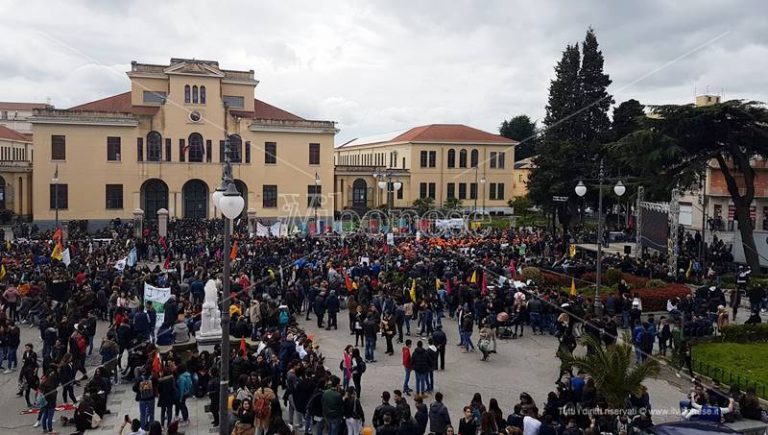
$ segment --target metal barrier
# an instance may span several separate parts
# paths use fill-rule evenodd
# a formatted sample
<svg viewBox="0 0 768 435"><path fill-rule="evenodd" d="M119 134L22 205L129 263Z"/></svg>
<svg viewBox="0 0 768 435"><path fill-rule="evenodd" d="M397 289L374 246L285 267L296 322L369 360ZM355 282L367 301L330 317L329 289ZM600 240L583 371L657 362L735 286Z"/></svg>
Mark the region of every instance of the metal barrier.
<svg viewBox="0 0 768 435"><path fill-rule="evenodd" d="M721 367L717 366L701 361L692 360L692 366L695 372L710 378L715 379L722 383L729 385L736 385L743 391L750 386L754 387L757 395L764 399L768 399L768 385L754 381L745 376L741 376Z"/></svg>

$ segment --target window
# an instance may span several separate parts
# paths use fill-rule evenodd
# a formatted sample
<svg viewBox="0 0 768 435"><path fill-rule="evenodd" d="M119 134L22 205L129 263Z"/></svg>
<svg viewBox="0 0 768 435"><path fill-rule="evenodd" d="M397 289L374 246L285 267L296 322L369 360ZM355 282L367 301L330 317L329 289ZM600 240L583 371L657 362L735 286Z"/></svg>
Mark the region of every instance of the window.
<svg viewBox="0 0 768 435"><path fill-rule="evenodd" d="M162 138L160 134L155 131L151 131L147 136L147 161L162 161Z"/></svg>
<svg viewBox="0 0 768 435"><path fill-rule="evenodd" d="M322 186L308 185L308 196L307 207L320 207L322 203L322 197L321 193L322 189Z"/></svg>
<svg viewBox="0 0 768 435"><path fill-rule="evenodd" d="M263 185L263 195L262 193L263 201L263 208L277 208L277 185Z"/></svg>
<svg viewBox="0 0 768 435"><path fill-rule="evenodd" d="M68 209L68 184L50 184L50 209Z"/></svg>
<svg viewBox="0 0 768 435"><path fill-rule="evenodd" d="M478 150L475 149L471 151L470 160L470 167L475 168L478 166L479 158L479 154Z"/></svg>
<svg viewBox="0 0 768 435"><path fill-rule="evenodd" d="M690 226L692 223L692 214L693 208L691 203L687 203L679 202L679 225L686 225Z"/></svg>
<svg viewBox="0 0 768 435"><path fill-rule="evenodd" d="M427 183L420 183L419 198L426 198L428 194L428 190Z"/></svg>
<svg viewBox="0 0 768 435"><path fill-rule="evenodd" d="M497 153L495 152L490 152L489 167L492 168L496 168L497 166Z"/></svg>
<svg viewBox="0 0 768 435"><path fill-rule="evenodd" d="M467 191L467 187L466 183L459 183L459 199L461 200L465 200L466 198Z"/></svg>
<svg viewBox="0 0 768 435"><path fill-rule="evenodd" d="M205 153L206 162L208 163L212 162L212 141L210 140L206 140L206 144Z"/></svg>
<svg viewBox="0 0 768 435"><path fill-rule="evenodd" d="M183 139L179 139L179 146L180 162L185 162L185 159L187 148L185 145L185 140Z"/></svg>
<svg viewBox="0 0 768 435"><path fill-rule="evenodd" d="M2 111L2 118L3 120L7 120L8 118L8 112L6 111Z"/></svg>
<svg viewBox="0 0 768 435"><path fill-rule="evenodd" d="M245 144L245 163L250 163L251 161L251 145L250 141L246 141Z"/></svg>
<svg viewBox="0 0 768 435"><path fill-rule="evenodd" d="M470 194L469 199L475 200L476 198L477 200L477 183L470 183Z"/></svg>
<svg viewBox="0 0 768 435"><path fill-rule="evenodd" d="M203 141L203 137L198 133L192 133L189 137L189 143L187 147L189 153L188 160L190 162L203 162L203 155L205 154Z"/></svg>
<svg viewBox="0 0 768 435"><path fill-rule="evenodd" d="M406 159L404 156L402 159L402 168L405 169L406 163Z"/></svg>
<svg viewBox="0 0 768 435"><path fill-rule="evenodd" d="M201 104L205 104L206 102L206 90L205 86L201 86L200 89L200 102Z"/></svg>
<svg viewBox="0 0 768 435"><path fill-rule="evenodd" d="M489 199L494 200L504 200L504 183L490 183L489 195Z"/></svg>
<svg viewBox="0 0 768 435"><path fill-rule="evenodd" d="M244 108L244 97L240 96L231 96L223 95L223 102L225 107L232 108L237 108L241 109Z"/></svg>
<svg viewBox="0 0 768 435"><path fill-rule="evenodd" d="M405 188L405 185L401 183L401 187L398 191L397 189L397 199L403 199L403 192Z"/></svg>
<svg viewBox="0 0 768 435"><path fill-rule="evenodd" d="M420 154L420 167L423 168L427 167L428 165L428 152L426 151L421 151Z"/></svg>
<svg viewBox="0 0 768 435"><path fill-rule="evenodd" d="M106 209L123 209L123 184L106 184Z"/></svg>
<svg viewBox="0 0 768 435"><path fill-rule="evenodd" d="M51 135L51 160L66 160L66 140L64 135Z"/></svg>
<svg viewBox="0 0 768 435"><path fill-rule="evenodd" d="M231 153L230 156L230 162L235 163L242 163L242 138L238 135L234 134L229 136Z"/></svg>
<svg viewBox="0 0 768 435"><path fill-rule="evenodd" d="M158 91L143 91L143 103L159 104L163 104L166 99L166 93Z"/></svg>
<svg viewBox="0 0 768 435"><path fill-rule="evenodd" d="M143 161L143 149L144 147L143 138L137 138L137 161Z"/></svg>
<svg viewBox="0 0 768 435"><path fill-rule="evenodd" d="M429 167L432 168L436 167L436 151L430 151L429 154Z"/></svg>
<svg viewBox="0 0 768 435"><path fill-rule="evenodd" d="M165 143L165 145L166 161L170 162L172 159L172 141L170 138L166 138Z"/></svg>
<svg viewBox="0 0 768 435"><path fill-rule="evenodd" d="M107 160L110 161L121 161L121 137L107 137L107 155L108 153Z"/></svg>
<svg viewBox="0 0 768 435"><path fill-rule="evenodd" d="M195 84L192 88L192 103L194 104L198 104L199 102L199 91L197 86Z"/></svg>
<svg viewBox="0 0 768 435"><path fill-rule="evenodd" d="M185 85L184 90L184 102L188 104L189 103L191 102L191 96L190 87L189 85Z"/></svg>
<svg viewBox="0 0 768 435"><path fill-rule="evenodd" d="M497 156L497 167L500 169L504 169L505 165L505 153L503 152L499 152Z"/></svg>
<svg viewBox="0 0 768 435"><path fill-rule="evenodd" d="M446 197L449 199L451 199L455 197L455 183L448 183L447 186L447 190Z"/></svg>
<svg viewBox="0 0 768 435"><path fill-rule="evenodd" d="M430 183L428 183L428 196L433 199L437 198L436 197L436 184L432 182Z"/></svg>
<svg viewBox="0 0 768 435"><path fill-rule="evenodd" d="M450 149L448 152L447 159L447 167L450 168L455 168L456 162L456 153L454 149Z"/></svg>
<svg viewBox="0 0 768 435"><path fill-rule="evenodd" d="M276 142L265 142L265 164L277 164L277 155Z"/></svg>
<svg viewBox="0 0 768 435"><path fill-rule="evenodd" d="M320 143L309 143L309 165L320 165Z"/></svg>
<svg viewBox="0 0 768 435"><path fill-rule="evenodd" d="M467 153L466 149L462 149L460 152L459 157L459 167L462 168L466 168L467 166Z"/></svg>

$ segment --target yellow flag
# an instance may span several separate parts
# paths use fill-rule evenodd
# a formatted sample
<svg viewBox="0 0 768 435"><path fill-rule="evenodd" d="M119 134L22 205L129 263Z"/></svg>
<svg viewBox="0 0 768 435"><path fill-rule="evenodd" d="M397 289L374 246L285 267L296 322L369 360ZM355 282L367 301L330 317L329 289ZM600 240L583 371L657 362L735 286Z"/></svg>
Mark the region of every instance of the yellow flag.
<svg viewBox="0 0 768 435"><path fill-rule="evenodd" d="M10 251L11 249L11 244L9 240L7 240L6 239L5 246L6 251Z"/></svg>
<svg viewBox="0 0 768 435"><path fill-rule="evenodd" d="M473 271L473 273L470 279L470 283L477 283L477 275L476 271Z"/></svg>
<svg viewBox="0 0 768 435"><path fill-rule="evenodd" d="M685 275L687 279L689 279L693 273L693 264L692 260L689 261L689 265L688 267Z"/></svg>
<svg viewBox="0 0 768 435"><path fill-rule="evenodd" d="M63 257L63 251L62 247L60 243L57 243L55 246L53 251L50 257L59 261L62 261Z"/></svg>
<svg viewBox="0 0 768 435"><path fill-rule="evenodd" d="M4 263L1 267L0 265L0 281L4 280L4 279L6 275L6 269L4 265Z"/></svg>
<svg viewBox="0 0 768 435"><path fill-rule="evenodd" d="M571 244L569 247L569 254L571 258L575 257L576 255L576 246L575 244Z"/></svg>
<svg viewBox="0 0 768 435"><path fill-rule="evenodd" d="M575 283L575 280L572 276L572 280L570 290L570 294L571 296L575 296L577 295L577 291Z"/></svg>
<svg viewBox="0 0 768 435"><path fill-rule="evenodd" d="M414 279L412 279L412 283L410 291L410 297L412 301L412 302L416 302L416 280Z"/></svg>
<svg viewBox="0 0 768 435"><path fill-rule="evenodd" d="M440 289L441 282L439 278L436 278L435 281L435 285L436 291Z"/></svg>

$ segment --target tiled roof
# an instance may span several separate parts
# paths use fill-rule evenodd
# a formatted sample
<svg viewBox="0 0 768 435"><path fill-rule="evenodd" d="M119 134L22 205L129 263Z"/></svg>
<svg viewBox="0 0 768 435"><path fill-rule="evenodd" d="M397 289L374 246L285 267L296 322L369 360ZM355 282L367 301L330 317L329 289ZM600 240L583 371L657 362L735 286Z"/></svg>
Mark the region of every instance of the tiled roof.
<svg viewBox="0 0 768 435"><path fill-rule="evenodd" d="M0 102L0 110L24 110L45 109L49 109L53 107L49 104L41 103L34 103L12 102Z"/></svg>
<svg viewBox="0 0 768 435"><path fill-rule="evenodd" d="M0 139L4 139L9 140L25 142L31 142L31 138L27 135L18 132L2 125L0 125Z"/></svg>
<svg viewBox="0 0 768 435"><path fill-rule="evenodd" d="M415 127L405 131L394 132L389 134L378 135L365 138L355 139L337 147L337 149L369 144L391 142L437 142L460 143L485 143L516 145L517 141L461 124L432 124L428 125Z"/></svg>
<svg viewBox="0 0 768 435"><path fill-rule="evenodd" d="M305 120L304 118L269 104L258 99L254 99L254 111L231 110L231 115L252 119L288 120L299 121Z"/></svg>

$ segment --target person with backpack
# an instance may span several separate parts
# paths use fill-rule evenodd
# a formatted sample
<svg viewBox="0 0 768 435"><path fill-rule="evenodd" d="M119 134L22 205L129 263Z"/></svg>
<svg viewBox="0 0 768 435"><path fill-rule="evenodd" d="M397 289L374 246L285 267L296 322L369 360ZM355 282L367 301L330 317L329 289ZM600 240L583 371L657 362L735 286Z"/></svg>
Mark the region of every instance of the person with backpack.
<svg viewBox="0 0 768 435"><path fill-rule="evenodd" d="M280 305L279 310L278 317L279 327L281 332L281 336L287 336L287 329L290 322L290 314L288 308L288 306L284 305Z"/></svg>
<svg viewBox="0 0 768 435"><path fill-rule="evenodd" d="M34 427L37 427L38 423L42 424L43 433L55 434L52 428L56 405L58 380L55 370L53 370L41 379L40 385L40 389L36 398L36 405L40 410L40 418Z"/></svg>
<svg viewBox="0 0 768 435"><path fill-rule="evenodd" d="M140 370L141 374L133 386L133 390L136 394L135 399L139 403L140 419L141 427L145 430L149 429L149 425L154 419L155 399L157 396L157 380L152 377L148 367L145 367Z"/></svg>
<svg viewBox="0 0 768 435"><path fill-rule="evenodd" d="M255 419L255 425L257 433L260 435L268 429L272 415L272 405L276 398L276 395L274 391L270 386L270 379L267 378L262 379L260 388L256 389L253 395L253 407Z"/></svg>
<svg viewBox="0 0 768 435"><path fill-rule="evenodd" d="M322 401L323 417L328 428L328 435L339 435L344 415L344 407L342 395L340 394L339 389L340 379L336 376L331 376L330 381L330 387L323 392Z"/></svg>
<svg viewBox="0 0 768 435"><path fill-rule="evenodd" d="M143 306L139 305L135 314L133 317L133 331L136 339L142 342L149 340L150 328L150 319L147 313L143 310ZM175 319L168 319L169 322L174 323Z"/></svg>
<svg viewBox="0 0 768 435"><path fill-rule="evenodd" d="M633 342L635 349L635 358L637 365L644 361L646 357L644 354L644 344L647 340L646 335L648 335L646 330L643 324L639 320L635 320L635 325L633 329Z"/></svg>
<svg viewBox="0 0 768 435"><path fill-rule="evenodd" d="M193 394L193 381L191 375L184 364L180 364L177 368L177 372L178 376L176 380L176 398L177 400L175 413L177 420L180 412L182 419L182 423L186 426L189 422L189 411L185 401Z"/></svg>

